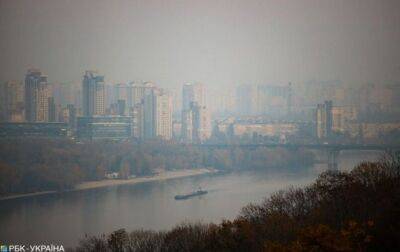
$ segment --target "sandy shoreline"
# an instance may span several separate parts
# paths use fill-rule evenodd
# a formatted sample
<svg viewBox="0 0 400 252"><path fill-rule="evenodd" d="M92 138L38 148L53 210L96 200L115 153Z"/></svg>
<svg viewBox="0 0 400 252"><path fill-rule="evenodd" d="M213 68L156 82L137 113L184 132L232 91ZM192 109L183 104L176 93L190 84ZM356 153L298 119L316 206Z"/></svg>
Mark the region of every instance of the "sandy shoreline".
<svg viewBox="0 0 400 252"><path fill-rule="evenodd" d="M104 187L120 185L125 184L134 184L147 182L167 180L170 179L180 178L194 176L210 173L214 173L216 171L212 169L203 168L198 169L194 169L171 171L166 171L155 175L150 177L139 177L125 180L121 179L110 179L98 181L94 181L84 182L75 186L75 188L67 191L78 191L97 188ZM48 194L56 193L59 191L43 191L41 192L30 193L22 194L12 195L0 198L0 201L3 200L20 198Z"/></svg>
<svg viewBox="0 0 400 252"><path fill-rule="evenodd" d="M106 180L96 181L85 182L76 186L74 190L81 190L90 189L109 186L125 184L133 184L146 182L166 180L169 179L180 178L184 177L193 176L215 172L212 170L204 168L189 170L170 171L166 171L150 177L140 177L129 179L124 180L118 179L110 179Z"/></svg>

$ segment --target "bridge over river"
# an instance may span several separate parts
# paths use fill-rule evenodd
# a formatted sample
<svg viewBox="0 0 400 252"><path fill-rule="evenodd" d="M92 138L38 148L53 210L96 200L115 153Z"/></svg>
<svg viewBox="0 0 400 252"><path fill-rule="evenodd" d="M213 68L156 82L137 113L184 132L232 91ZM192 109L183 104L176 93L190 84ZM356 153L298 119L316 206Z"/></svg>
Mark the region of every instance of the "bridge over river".
<svg viewBox="0 0 400 252"><path fill-rule="evenodd" d="M326 163L328 164L328 168L336 170L338 167L338 158L341 151L348 150L371 151L381 151L385 152L390 151L400 151L400 145L371 144L318 144L310 144L288 143L265 143L243 144L210 144L206 143L204 144L195 144L193 145L201 148L216 149L245 148L252 149L263 147L266 148L282 148L290 150L305 149L321 151L326 155Z"/></svg>

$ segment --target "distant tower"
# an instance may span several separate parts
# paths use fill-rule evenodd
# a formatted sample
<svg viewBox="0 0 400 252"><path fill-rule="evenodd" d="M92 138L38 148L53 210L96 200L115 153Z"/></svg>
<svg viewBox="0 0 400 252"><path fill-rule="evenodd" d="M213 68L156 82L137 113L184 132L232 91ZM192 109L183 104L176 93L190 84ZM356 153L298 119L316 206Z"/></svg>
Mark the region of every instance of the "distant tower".
<svg viewBox="0 0 400 252"><path fill-rule="evenodd" d="M157 94L155 99L156 105L156 114L155 112L156 118L156 136L168 140L172 138L172 98L169 94L162 90L160 90Z"/></svg>
<svg viewBox="0 0 400 252"><path fill-rule="evenodd" d="M129 113L132 117L132 126L131 128L132 132L132 136L137 139L144 139L144 108L143 104L136 104L131 108Z"/></svg>
<svg viewBox="0 0 400 252"><path fill-rule="evenodd" d="M172 138L172 99L170 95L163 90L155 87L150 88L146 88L144 91L143 106L143 137L146 139L153 139L159 137L163 139L168 140Z"/></svg>
<svg viewBox="0 0 400 252"><path fill-rule="evenodd" d="M133 96L134 83L127 83L129 84L123 83L119 83L121 84L116 84L114 87L114 94L113 103L117 103L121 100L125 102L125 114L130 115L133 108L136 103L132 101L134 100L133 99L132 94Z"/></svg>
<svg viewBox="0 0 400 252"><path fill-rule="evenodd" d="M290 81L288 85L287 98L287 115L289 118L292 114L292 84Z"/></svg>
<svg viewBox="0 0 400 252"><path fill-rule="evenodd" d="M68 123L70 128L74 130L75 130L76 124L77 111L74 105L73 104L69 104L67 105L68 113Z"/></svg>
<svg viewBox="0 0 400 252"><path fill-rule="evenodd" d="M54 97L49 97L48 100L48 121L51 122L56 122L56 106L55 104Z"/></svg>
<svg viewBox="0 0 400 252"><path fill-rule="evenodd" d="M323 104L319 104L317 105L316 116L316 121L317 137L320 139L325 139L330 137L331 135L333 124L332 105L332 101L325 101L325 103Z"/></svg>
<svg viewBox="0 0 400 252"><path fill-rule="evenodd" d="M151 82L146 82L142 83L131 83L131 94L130 96L132 100L131 102L132 106L143 103L144 95L145 97L145 92L146 90L150 90L155 88L155 85Z"/></svg>
<svg viewBox="0 0 400 252"><path fill-rule="evenodd" d="M40 70L36 69L29 69L25 77L25 117L26 121L31 122L48 122L48 99L50 95L50 88L47 82L47 76L42 74Z"/></svg>
<svg viewBox="0 0 400 252"><path fill-rule="evenodd" d="M105 113L105 89L104 76L100 76L94 71L86 71L83 79L82 86L83 100L82 98L83 104L83 116L104 115Z"/></svg>
<svg viewBox="0 0 400 252"><path fill-rule="evenodd" d="M191 141L199 142L203 141L210 137L211 133L211 122L210 115L207 108L205 104L205 89L203 84L192 84L188 83L183 86L182 93L182 122L181 137L183 141L188 142L193 142Z"/></svg>
<svg viewBox="0 0 400 252"><path fill-rule="evenodd" d="M4 83L0 83L0 121L19 122L24 120L23 112L24 100L24 87L22 82L18 81L8 81Z"/></svg>
<svg viewBox="0 0 400 252"><path fill-rule="evenodd" d="M185 83L183 87L182 92L182 111L190 109L191 104L192 102L196 102L199 106L206 106L205 87L202 83L197 83L193 84L189 83Z"/></svg>
<svg viewBox="0 0 400 252"><path fill-rule="evenodd" d="M193 142L202 142L207 139L211 136L211 125L210 116L205 106L199 106L196 102L192 102L191 104L191 108L192 130L192 135L189 137L191 138Z"/></svg>
<svg viewBox="0 0 400 252"><path fill-rule="evenodd" d="M127 99L128 99L127 103L129 114L132 118L132 134L135 138L140 139L153 139L156 135L155 130L156 116L154 113L156 100L155 99L156 86L150 82L140 83L136 83L132 82L128 84Z"/></svg>

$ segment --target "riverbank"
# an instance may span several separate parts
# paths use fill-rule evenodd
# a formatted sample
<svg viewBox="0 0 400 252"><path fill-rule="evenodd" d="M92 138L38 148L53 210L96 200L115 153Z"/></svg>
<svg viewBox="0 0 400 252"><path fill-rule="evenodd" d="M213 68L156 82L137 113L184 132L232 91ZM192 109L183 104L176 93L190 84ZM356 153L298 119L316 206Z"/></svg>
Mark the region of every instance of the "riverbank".
<svg viewBox="0 0 400 252"><path fill-rule="evenodd" d="M217 170L206 168L201 168L197 169L192 169L172 171L165 171L152 176L131 178L132 179L110 179L98 181L92 181L84 182L75 186L75 188L67 191L78 191L99 188L104 187L121 185L126 184L133 184L165 180L172 179L195 176L201 175L209 173L215 173ZM20 194L13 195L2 197L0 197L0 201L21 198L25 197L29 197L48 194L56 193L60 191L43 191L39 192Z"/></svg>
<svg viewBox="0 0 400 252"><path fill-rule="evenodd" d="M153 176L145 177L138 177L124 180L120 179L110 179L106 180L96 181L85 182L76 186L74 190L81 190L92 189L102 187L112 186L126 184L133 184L146 182L157 181L186 177L200 175L208 173L213 173L216 171L212 169L203 168L198 169L183 170L173 171L167 171L159 173Z"/></svg>

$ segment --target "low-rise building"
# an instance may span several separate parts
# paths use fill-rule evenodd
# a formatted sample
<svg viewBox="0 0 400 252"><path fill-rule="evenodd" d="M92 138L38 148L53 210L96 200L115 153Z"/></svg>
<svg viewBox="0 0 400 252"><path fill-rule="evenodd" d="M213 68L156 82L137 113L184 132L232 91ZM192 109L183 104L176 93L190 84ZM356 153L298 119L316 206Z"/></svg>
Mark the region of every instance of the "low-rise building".
<svg viewBox="0 0 400 252"><path fill-rule="evenodd" d="M233 127L234 135L238 135L238 136L242 135L247 134L251 135L255 133L259 135L266 136L278 136L295 134L295 133L298 129L297 125L296 125L292 123L266 123L264 124L235 124Z"/></svg>
<svg viewBox="0 0 400 252"><path fill-rule="evenodd" d="M86 139L90 140L101 139L107 139L118 140L127 139L131 137L132 131L131 132L132 117L128 116L94 116L90 117L78 117L77 122L77 137L80 139Z"/></svg>
<svg viewBox="0 0 400 252"><path fill-rule="evenodd" d="M26 122L16 123L6 122L4 123L0 123L0 137L5 138L14 138L37 137L48 137L52 138L55 137L60 138L67 137L69 134L68 123L62 123L54 122L50 123L44 122Z"/></svg>
<svg viewBox="0 0 400 252"><path fill-rule="evenodd" d="M252 135L256 134L261 136L276 137L280 137L280 138L295 134L299 131L299 127L296 123L286 122L272 122L268 123L240 123L218 124L218 130L223 133L227 135L241 136L246 135Z"/></svg>

